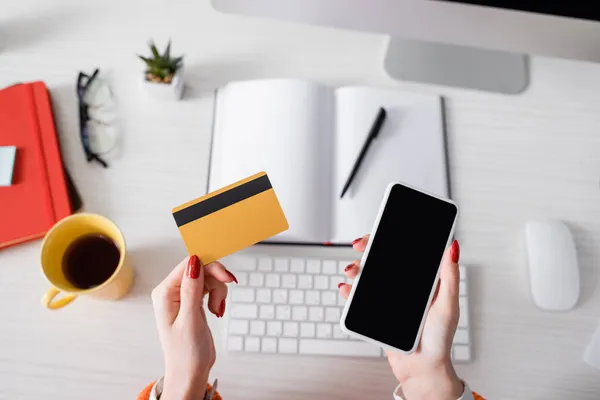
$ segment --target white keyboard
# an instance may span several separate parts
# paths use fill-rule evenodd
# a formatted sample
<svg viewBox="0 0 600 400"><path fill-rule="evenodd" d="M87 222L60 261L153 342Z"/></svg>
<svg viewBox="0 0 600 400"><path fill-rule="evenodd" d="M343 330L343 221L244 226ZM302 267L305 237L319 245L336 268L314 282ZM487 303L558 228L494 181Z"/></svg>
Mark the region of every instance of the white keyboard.
<svg viewBox="0 0 600 400"><path fill-rule="evenodd" d="M345 300L339 295L337 286L341 282L350 282L343 274L344 268L352 261L290 258L273 258L236 257L227 264L236 276L240 284L231 286L227 347L229 351L318 355L357 356L378 357L384 354L379 347L348 336L341 329L339 323ZM453 344L453 361L470 361L471 357L466 276L466 269L460 266L460 320Z"/></svg>

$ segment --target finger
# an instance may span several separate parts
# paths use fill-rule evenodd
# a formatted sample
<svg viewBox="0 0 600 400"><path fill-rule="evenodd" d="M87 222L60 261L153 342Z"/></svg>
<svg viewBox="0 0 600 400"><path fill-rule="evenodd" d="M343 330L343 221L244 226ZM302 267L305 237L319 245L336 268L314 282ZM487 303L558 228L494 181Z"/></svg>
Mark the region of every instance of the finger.
<svg viewBox="0 0 600 400"><path fill-rule="evenodd" d="M441 301L449 305L458 305L459 287L460 280L458 263L460 254L460 248L457 240L455 240L450 248L445 251L440 274L440 292L438 296L438 301Z"/></svg>
<svg viewBox="0 0 600 400"><path fill-rule="evenodd" d="M368 234L360 238L355 239L352 243L353 249L360 252L364 252L368 243L370 235Z"/></svg>
<svg viewBox="0 0 600 400"><path fill-rule="evenodd" d="M356 260L346 266L344 270L344 275L350 279L354 279L358 274L360 270L360 260Z"/></svg>
<svg viewBox="0 0 600 400"><path fill-rule="evenodd" d="M338 289L340 294L343 298L347 299L351 291L352 287L353 286L348 284L342 283L341 282L338 286Z"/></svg>
<svg viewBox="0 0 600 400"><path fill-rule="evenodd" d="M204 267L206 276L212 276L216 278L219 282L229 283L233 282L238 283L237 279L234 274L229 271L222 263L216 261L209 264Z"/></svg>
<svg viewBox="0 0 600 400"><path fill-rule="evenodd" d="M153 291L153 295L155 291L162 291L164 292L170 289L176 289L178 290L181 284L182 277L188 262L189 257L181 261Z"/></svg>
<svg viewBox="0 0 600 400"><path fill-rule="evenodd" d="M435 303L439 293L441 281L439 280L438 280L432 301L432 306Z"/></svg>
<svg viewBox="0 0 600 400"><path fill-rule="evenodd" d="M189 258L181 283L180 294L180 311L178 317L186 318L196 318L201 316L204 292L205 277L204 276L204 269L202 264L197 256L193 255Z"/></svg>
<svg viewBox="0 0 600 400"><path fill-rule="evenodd" d="M186 258L177 265L161 283L154 288L151 295L154 309L158 312L155 312L157 321L161 324L166 324L170 325L174 321L175 315L171 315L171 313L166 312L167 307L170 303L179 302L180 290L181 281L189 258Z"/></svg>
<svg viewBox="0 0 600 400"><path fill-rule="evenodd" d="M211 312L215 315L220 318L222 317L225 311L225 302L227 297L228 291L227 285L216 278L212 276L205 276L205 288L209 293L208 307Z"/></svg>

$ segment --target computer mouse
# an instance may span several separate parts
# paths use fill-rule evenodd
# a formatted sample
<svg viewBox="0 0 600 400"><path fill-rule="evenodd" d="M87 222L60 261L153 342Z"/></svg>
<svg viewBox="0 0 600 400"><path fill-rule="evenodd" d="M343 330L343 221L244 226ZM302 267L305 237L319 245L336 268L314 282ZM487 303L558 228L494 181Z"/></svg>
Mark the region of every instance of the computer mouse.
<svg viewBox="0 0 600 400"><path fill-rule="evenodd" d="M535 221L526 223L526 244L528 263L530 289L533 302L539 308L546 311L564 311L572 309L577 303L580 293L580 284L579 269L575 244L570 230L563 222L555 220Z"/></svg>

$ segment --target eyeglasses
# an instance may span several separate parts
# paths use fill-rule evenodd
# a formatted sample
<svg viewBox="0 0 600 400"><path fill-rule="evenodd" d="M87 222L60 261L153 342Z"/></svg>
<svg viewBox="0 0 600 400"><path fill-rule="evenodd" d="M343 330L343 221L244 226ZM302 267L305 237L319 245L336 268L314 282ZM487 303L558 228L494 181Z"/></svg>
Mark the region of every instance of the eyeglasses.
<svg viewBox="0 0 600 400"><path fill-rule="evenodd" d="M96 69L91 76L81 72L79 74L77 82L77 93L79 105L79 113L80 135L84 151L88 162L95 161L107 168L108 164L102 157L113 150L117 143L117 131L114 125L116 114L116 108L111 91L107 83L98 76L100 70Z"/></svg>

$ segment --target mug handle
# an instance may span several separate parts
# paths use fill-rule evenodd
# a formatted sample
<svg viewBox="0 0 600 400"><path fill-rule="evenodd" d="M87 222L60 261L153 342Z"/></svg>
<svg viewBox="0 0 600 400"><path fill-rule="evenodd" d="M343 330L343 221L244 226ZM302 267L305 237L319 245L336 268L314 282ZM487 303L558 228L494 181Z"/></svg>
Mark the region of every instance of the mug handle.
<svg viewBox="0 0 600 400"><path fill-rule="evenodd" d="M60 299L53 301L56 296L62 292L55 288L49 288L46 292L42 298L42 305L49 309L54 310L59 309L67 305L77 298L77 295L73 294L67 294Z"/></svg>

